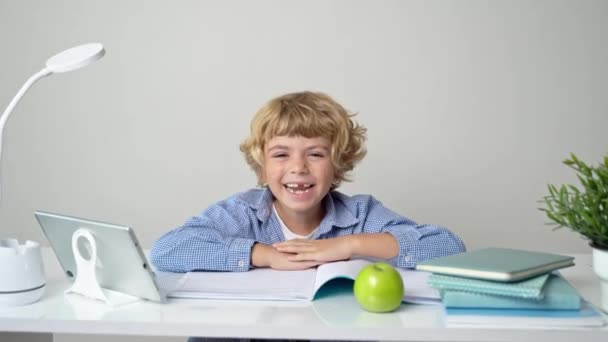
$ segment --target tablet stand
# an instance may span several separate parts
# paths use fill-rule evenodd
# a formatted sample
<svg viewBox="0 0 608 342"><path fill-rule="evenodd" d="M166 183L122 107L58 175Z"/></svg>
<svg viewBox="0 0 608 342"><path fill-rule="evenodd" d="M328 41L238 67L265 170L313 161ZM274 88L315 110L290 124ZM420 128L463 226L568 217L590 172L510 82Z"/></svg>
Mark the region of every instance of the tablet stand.
<svg viewBox="0 0 608 342"><path fill-rule="evenodd" d="M120 292L101 288L97 279L96 273L97 257L97 248L95 239L91 232L81 227L72 234L72 248L77 268L77 272L75 281L71 287L64 294L76 293L92 299L100 300L110 305L115 306L139 301L142 299ZM91 247L90 256L88 260L82 256L78 247L78 240L81 238L86 239Z"/></svg>

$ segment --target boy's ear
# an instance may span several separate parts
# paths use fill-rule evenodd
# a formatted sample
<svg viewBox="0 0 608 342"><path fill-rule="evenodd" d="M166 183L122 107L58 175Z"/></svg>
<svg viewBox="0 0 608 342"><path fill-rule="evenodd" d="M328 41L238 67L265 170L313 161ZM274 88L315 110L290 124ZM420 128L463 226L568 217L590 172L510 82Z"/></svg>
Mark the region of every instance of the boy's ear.
<svg viewBox="0 0 608 342"><path fill-rule="evenodd" d="M332 182L331 187L332 190L338 188L341 182L342 181L338 178L340 177L334 176L334 178Z"/></svg>

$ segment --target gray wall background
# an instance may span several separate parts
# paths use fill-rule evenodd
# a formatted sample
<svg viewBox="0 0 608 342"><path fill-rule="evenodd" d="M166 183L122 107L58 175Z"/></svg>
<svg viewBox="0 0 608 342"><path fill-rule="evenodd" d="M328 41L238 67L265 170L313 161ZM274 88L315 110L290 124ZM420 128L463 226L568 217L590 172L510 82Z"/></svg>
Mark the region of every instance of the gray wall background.
<svg viewBox="0 0 608 342"><path fill-rule="evenodd" d="M131 225L146 248L161 234L216 201L256 184L237 147L247 135L252 114L268 99L286 92L308 89L327 92L351 110L369 130L368 157L354 170L355 181L340 188L347 193L371 193L392 209L420 222L444 225L461 235L469 249L498 246L560 252L590 252L585 240L566 230L552 231L538 205L548 183L578 183L573 173L560 162L572 152L595 164L608 152L608 96L608 1L153 1L1 0L0 5L0 105L2 111L28 77L42 67L47 58L68 47L91 41L103 42L108 53L102 61L85 69L40 80L24 97L6 126L1 171L0 236L36 240L47 244L32 214L36 209Z"/></svg>

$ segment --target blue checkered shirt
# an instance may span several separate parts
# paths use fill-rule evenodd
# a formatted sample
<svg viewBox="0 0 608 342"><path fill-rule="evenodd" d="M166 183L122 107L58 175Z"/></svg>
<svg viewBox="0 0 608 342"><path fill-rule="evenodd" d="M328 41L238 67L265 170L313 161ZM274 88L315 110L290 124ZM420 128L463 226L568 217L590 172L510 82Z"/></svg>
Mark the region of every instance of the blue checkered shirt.
<svg viewBox="0 0 608 342"><path fill-rule="evenodd" d="M250 190L234 195L207 208L200 215L192 217L181 226L174 229L161 236L153 245L150 255L151 262L161 271L184 272L199 270L228 271L248 271L251 267L251 250L254 243L271 244L285 240L280 224L273 210L273 196L268 187ZM413 268L420 261L465 251L464 243L453 233L445 228L427 224L421 225L386 208L380 202L370 195L349 196L333 190L323 200L326 212L317 232L316 239L327 239L345 235L386 232L392 234L399 243L399 255L388 261L395 266L405 268Z"/></svg>

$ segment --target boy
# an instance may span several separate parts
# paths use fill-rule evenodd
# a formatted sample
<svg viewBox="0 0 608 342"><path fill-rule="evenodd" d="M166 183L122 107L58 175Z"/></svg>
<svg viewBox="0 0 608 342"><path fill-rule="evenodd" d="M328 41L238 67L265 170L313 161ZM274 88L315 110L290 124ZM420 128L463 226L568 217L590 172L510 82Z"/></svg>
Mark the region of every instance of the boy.
<svg viewBox="0 0 608 342"><path fill-rule="evenodd" d="M366 129L354 122L347 111L326 94L311 92L300 92L281 96L268 102L254 116L251 126L251 135L239 146L248 163L256 173L260 187L237 194L210 206L199 215L191 218L183 225L165 234L154 243L150 257L155 266L161 271L184 272L196 270L225 271L246 271L255 267L269 267L280 270L298 270L313 267L323 263L348 259L356 255L384 259L397 267L412 268L422 260L463 252L465 248L461 240L447 229L430 225L420 225L391 211L370 195L347 196L335 190L365 154Z"/></svg>

